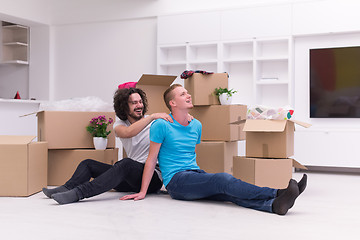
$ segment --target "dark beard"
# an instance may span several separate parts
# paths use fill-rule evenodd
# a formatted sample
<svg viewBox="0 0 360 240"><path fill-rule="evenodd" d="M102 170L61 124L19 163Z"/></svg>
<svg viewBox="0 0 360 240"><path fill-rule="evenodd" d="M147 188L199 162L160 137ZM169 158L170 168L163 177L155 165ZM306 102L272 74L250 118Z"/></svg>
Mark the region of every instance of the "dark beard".
<svg viewBox="0 0 360 240"><path fill-rule="evenodd" d="M143 118L143 111L142 114L140 116L133 114L129 114L130 117L137 121Z"/></svg>

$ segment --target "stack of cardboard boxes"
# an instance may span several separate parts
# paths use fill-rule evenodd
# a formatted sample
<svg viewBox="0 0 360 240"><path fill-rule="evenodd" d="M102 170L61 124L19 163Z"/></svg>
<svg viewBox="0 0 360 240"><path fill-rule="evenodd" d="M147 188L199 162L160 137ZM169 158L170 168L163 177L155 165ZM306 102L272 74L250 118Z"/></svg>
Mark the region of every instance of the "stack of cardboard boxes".
<svg viewBox="0 0 360 240"><path fill-rule="evenodd" d="M48 141L48 185L62 185L71 177L79 163L83 160L87 159L91 159L110 164L114 164L118 159L118 150L115 146L115 135L113 130L108 137L107 150L94 150L94 148L91 135L85 129L91 119L100 115L105 115L108 120L109 116L115 120L115 112L67 112L45 111L38 113L38 134L40 141ZM143 74L135 86L144 90L147 96L149 108L147 114L158 112L169 112L162 98L163 93L173 82L177 76L155 75ZM112 129L112 124L108 129ZM123 152L123 157L127 155Z"/></svg>
<svg viewBox="0 0 360 240"><path fill-rule="evenodd" d="M185 79L184 83L185 87L192 96L192 102L194 107L189 113L202 123L202 133L201 142L197 147L197 162L200 168L210 173L225 172L232 174L233 156L238 156L238 145L237 141L245 140L245 134L242 129L244 124L234 125L230 125L230 122L246 119L247 105L220 105L218 99L214 94L215 88L228 88L228 73L217 73L206 75L199 73L195 73L189 78Z"/></svg>
<svg viewBox="0 0 360 240"><path fill-rule="evenodd" d="M297 168L306 169L305 167L290 157L294 155L294 137L295 123L304 127L309 127L310 125L299 121L291 120L258 120L246 119L243 131L246 132L246 157L235 156L233 162L233 175L247 182L263 187L282 188L286 188L290 179L292 178L292 171L293 167ZM242 123L245 121L239 121L234 124Z"/></svg>
<svg viewBox="0 0 360 240"><path fill-rule="evenodd" d="M203 128L201 142L197 147L197 162L201 169L211 173L227 172L242 180L256 185L277 188L285 188L292 175L292 168L306 168L293 159L289 158L294 152L294 135L295 123L308 128L309 124L291 120L246 120L247 105L219 105L217 97L213 95L215 88L228 88L228 73L217 73L206 75L196 73L191 77L184 80L185 87L192 96L194 108L189 112L201 122ZM118 150L115 146L115 135L113 130L108 137L107 150L94 150L91 134L85 130L92 118L101 115L115 119L115 112L77 112L43 111L38 113L38 142L32 142L34 136L0 136L0 148L1 152L0 161L0 196L27 196L40 191L42 187L49 185L57 186L63 184L71 177L79 163L85 159L92 159L113 165L118 159ZM149 114L156 112L169 112L162 99L162 94L175 80L177 76L144 75L138 80L137 87L143 89L147 94L149 106ZM245 140L246 132L246 157L238 157L238 141Z"/></svg>
<svg viewBox="0 0 360 240"><path fill-rule="evenodd" d="M115 146L115 136L111 124L107 129L112 131L108 137L107 149L103 150L95 150L92 139L92 135L86 131L86 126L88 126L91 119L104 114L108 120L109 117L115 119L115 112L83 112L61 111L43 111L38 113L37 112L38 122L38 141L46 141L48 144L48 158L47 185L55 186L63 185L72 175L81 161L87 159L92 159L109 164L114 164L118 159L118 150Z"/></svg>

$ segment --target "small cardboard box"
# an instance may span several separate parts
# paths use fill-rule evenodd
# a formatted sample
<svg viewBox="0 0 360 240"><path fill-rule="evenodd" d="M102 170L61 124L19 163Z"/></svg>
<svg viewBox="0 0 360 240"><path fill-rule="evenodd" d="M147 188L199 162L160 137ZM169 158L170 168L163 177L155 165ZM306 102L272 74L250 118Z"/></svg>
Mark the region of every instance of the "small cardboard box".
<svg viewBox="0 0 360 240"><path fill-rule="evenodd" d="M217 96L213 94L216 88L228 88L228 73L218 73L208 74L194 73L191 77L184 80L184 85L188 92L188 93L192 95L192 102L194 106L216 105L220 104Z"/></svg>
<svg viewBox="0 0 360 240"><path fill-rule="evenodd" d="M195 106L190 112L191 116L192 115L202 123L202 135L201 139L204 141L236 141L245 139L245 134L243 131L244 122L241 124L228 124L232 122L246 119L247 105L212 105L210 106Z"/></svg>
<svg viewBox="0 0 360 240"><path fill-rule="evenodd" d="M42 190L47 184L47 159L48 155L47 142L31 142L36 136L0 136L0 196L6 196L10 197L15 196L29 196Z"/></svg>
<svg viewBox="0 0 360 240"><path fill-rule="evenodd" d="M49 150L48 167L48 185L53 186L58 186L62 185L68 181L71 177L75 171L80 162L87 159L92 159L101 162L113 165L118 159L118 148L113 149L100 150L82 149L69 149L53 150Z"/></svg>
<svg viewBox="0 0 360 240"><path fill-rule="evenodd" d="M147 114L150 114L160 112L164 112L169 113L169 110L164 102L163 98L163 94L168 87L173 83L177 76L163 75L155 75L143 74L137 83L135 87L142 89L146 94L148 101L148 110Z"/></svg>
<svg viewBox="0 0 360 240"><path fill-rule="evenodd" d="M108 120L109 116L115 120L115 112L86 112L64 111L42 111L37 113L38 121L38 137L39 141L44 141L48 142L48 149L69 149L90 148L94 148L92 135L86 130L86 126L88 126L90 121L93 117L97 117L104 114ZM115 148L115 136L112 125L107 127L111 132L108 137L108 141L107 148Z"/></svg>
<svg viewBox="0 0 360 240"><path fill-rule="evenodd" d="M212 141L203 141L196 146L196 158L198 166L203 170L210 173L217 173L224 172L232 174L233 162L233 157L238 155L238 146L237 142Z"/></svg>
<svg viewBox="0 0 360 240"><path fill-rule="evenodd" d="M292 177L293 167L297 168L306 169L305 167L293 159L289 158L283 159L273 159L253 158L249 158L245 157L235 156L233 159L233 176L246 182L262 187L268 187L277 189L280 188L287 188L289 181Z"/></svg>
<svg viewBox="0 0 360 240"><path fill-rule="evenodd" d="M265 158L287 158L294 155L294 137L295 123L304 127L310 127L310 124L309 124L294 120L257 120L247 119L244 126L243 131L246 132L246 157Z"/></svg>

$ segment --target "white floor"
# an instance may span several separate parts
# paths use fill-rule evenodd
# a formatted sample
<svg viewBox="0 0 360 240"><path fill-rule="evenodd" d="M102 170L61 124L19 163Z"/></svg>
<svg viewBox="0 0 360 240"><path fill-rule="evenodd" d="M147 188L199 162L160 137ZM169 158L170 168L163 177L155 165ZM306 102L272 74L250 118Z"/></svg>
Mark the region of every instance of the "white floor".
<svg viewBox="0 0 360 240"><path fill-rule="evenodd" d="M93 198L69 205L59 205L41 193L25 198L16 198L0 197L0 239L69 239L86 240L95 239L99 240L122 239L251 239L287 239L291 240L300 239L359 239L360 213L360 175L320 173L308 173L308 186L304 193L298 198L294 206L285 217L240 207L230 203L223 203L207 201L183 201L173 200L167 195L149 195L145 200L134 202L117 200L123 193L109 192ZM299 180L303 173L294 173L294 179Z"/></svg>

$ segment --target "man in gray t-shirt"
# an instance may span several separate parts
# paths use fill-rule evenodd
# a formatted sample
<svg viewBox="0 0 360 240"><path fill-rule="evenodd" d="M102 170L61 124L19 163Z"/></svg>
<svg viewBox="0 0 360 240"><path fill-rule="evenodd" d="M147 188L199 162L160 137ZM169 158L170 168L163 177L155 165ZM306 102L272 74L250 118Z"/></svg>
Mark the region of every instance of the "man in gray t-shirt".
<svg viewBox="0 0 360 240"><path fill-rule="evenodd" d="M167 113L156 113L149 115L145 115L148 107L146 95L141 89L135 88L123 88L117 90L114 95L114 107L116 114L119 119L114 124L114 129L116 136L120 138L126 153L128 157L119 161L113 165L102 163L91 159L87 159L81 162L78 166L72 177L63 185L53 189L43 188L44 194L50 198L52 198L60 204L66 204L71 203L103 193L112 189L122 192L137 192L140 190L144 165L149 153L149 129L151 121L161 118L172 123L172 119ZM161 189L162 185L161 173L156 167L149 185L148 193L156 193ZM91 177L95 179L90 181Z"/></svg>

